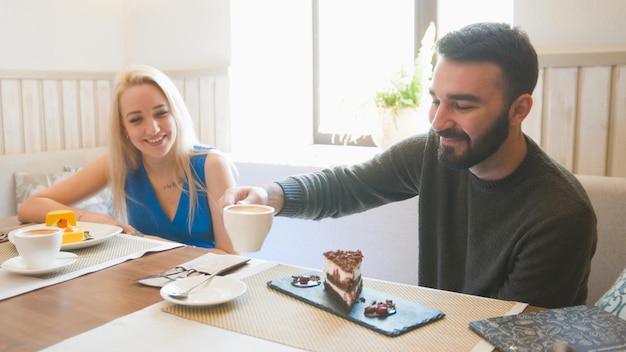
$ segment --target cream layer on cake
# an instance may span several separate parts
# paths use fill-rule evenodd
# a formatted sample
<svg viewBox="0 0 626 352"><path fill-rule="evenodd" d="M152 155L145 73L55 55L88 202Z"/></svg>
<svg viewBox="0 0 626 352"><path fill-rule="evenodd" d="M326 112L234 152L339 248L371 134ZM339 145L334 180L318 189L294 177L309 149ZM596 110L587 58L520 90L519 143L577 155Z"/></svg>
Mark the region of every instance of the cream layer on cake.
<svg viewBox="0 0 626 352"><path fill-rule="evenodd" d="M332 278L331 282L334 282L344 288L349 287L351 283L358 279L360 282L361 274L361 269L360 265L356 267L351 271L346 271L341 267L333 262L325 258L323 270L328 277L330 275Z"/></svg>

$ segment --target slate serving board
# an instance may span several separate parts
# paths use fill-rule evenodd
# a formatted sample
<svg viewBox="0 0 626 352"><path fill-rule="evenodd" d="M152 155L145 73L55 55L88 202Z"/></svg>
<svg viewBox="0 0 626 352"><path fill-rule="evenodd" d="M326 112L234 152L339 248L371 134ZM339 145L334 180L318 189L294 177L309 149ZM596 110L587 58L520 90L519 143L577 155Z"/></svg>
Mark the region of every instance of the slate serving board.
<svg viewBox="0 0 626 352"><path fill-rule="evenodd" d="M349 313L324 290L323 278L320 285L312 287L297 287L292 285L293 277L284 278L268 281L267 285L271 288L279 291L319 308L388 336L397 336L444 317L444 313L439 310L414 302L410 301L382 292L368 288L364 285L359 297L364 299L358 299ZM385 318L373 317L366 317L363 310L374 301L383 302L390 299L396 304L396 313ZM322 279L324 275L320 272L308 272L300 275L317 275Z"/></svg>

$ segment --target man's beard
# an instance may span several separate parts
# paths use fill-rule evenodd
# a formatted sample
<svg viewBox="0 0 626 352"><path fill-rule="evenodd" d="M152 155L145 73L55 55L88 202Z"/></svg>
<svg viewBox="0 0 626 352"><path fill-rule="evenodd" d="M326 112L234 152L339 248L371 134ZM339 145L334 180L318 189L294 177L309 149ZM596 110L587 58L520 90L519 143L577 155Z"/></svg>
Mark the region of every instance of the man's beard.
<svg viewBox="0 0 626 352"><path fill-rule="evenodd" d="M488 128L484 134L472 141L466 133L452 129L441 130L437 133L441 137L447 137L463 139L467 142L467 148L460 155L455 155L454 148L439 145L438 160L442 165L451 169L467 169L485 160L495 152L497 151L507 138L509 129L508 110L504 108L494 123Z"/></svg>

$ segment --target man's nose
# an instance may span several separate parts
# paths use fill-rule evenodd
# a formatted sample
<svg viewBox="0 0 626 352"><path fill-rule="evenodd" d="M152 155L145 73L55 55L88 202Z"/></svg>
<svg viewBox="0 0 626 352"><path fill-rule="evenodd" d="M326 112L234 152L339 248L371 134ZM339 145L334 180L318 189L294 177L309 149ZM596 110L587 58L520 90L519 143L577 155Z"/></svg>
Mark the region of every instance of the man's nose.
<svg viewBox="0 0 626 352"><path fill-rule="evenodd" d="M431 123L433 130L438 131L453 127L454 123L450 118L450 113L443 103L437 105L433 104L429 112L429 119Z"/></svg>

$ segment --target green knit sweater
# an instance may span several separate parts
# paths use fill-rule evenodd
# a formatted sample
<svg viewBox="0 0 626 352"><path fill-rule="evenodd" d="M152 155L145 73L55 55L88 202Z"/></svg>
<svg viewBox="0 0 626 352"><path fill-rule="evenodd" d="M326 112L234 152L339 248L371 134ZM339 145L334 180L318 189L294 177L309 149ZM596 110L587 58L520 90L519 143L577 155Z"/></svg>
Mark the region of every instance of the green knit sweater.
<svg viewBox="0 0 626 352"><path fill-rule="evenodd" d="M285 205L278 215L311 219L339 217L366 210L394 201L404 200L419 195L419 285L423 286L500 299L517 301L548 308L585 304L590 264L597 243L596 218L592 206L582 186L572 174L550 158L527 136L528 152L522 163L514 173L499 181L482 181L466 170L451 170L441 166L437 160L438 137L432 132L427 136L415 136L399 143L368 161L352 166L341 166L309 174L292 176L278 182L285 192ZM393 236L393 229L389 229L387 236Z"/></svg>

